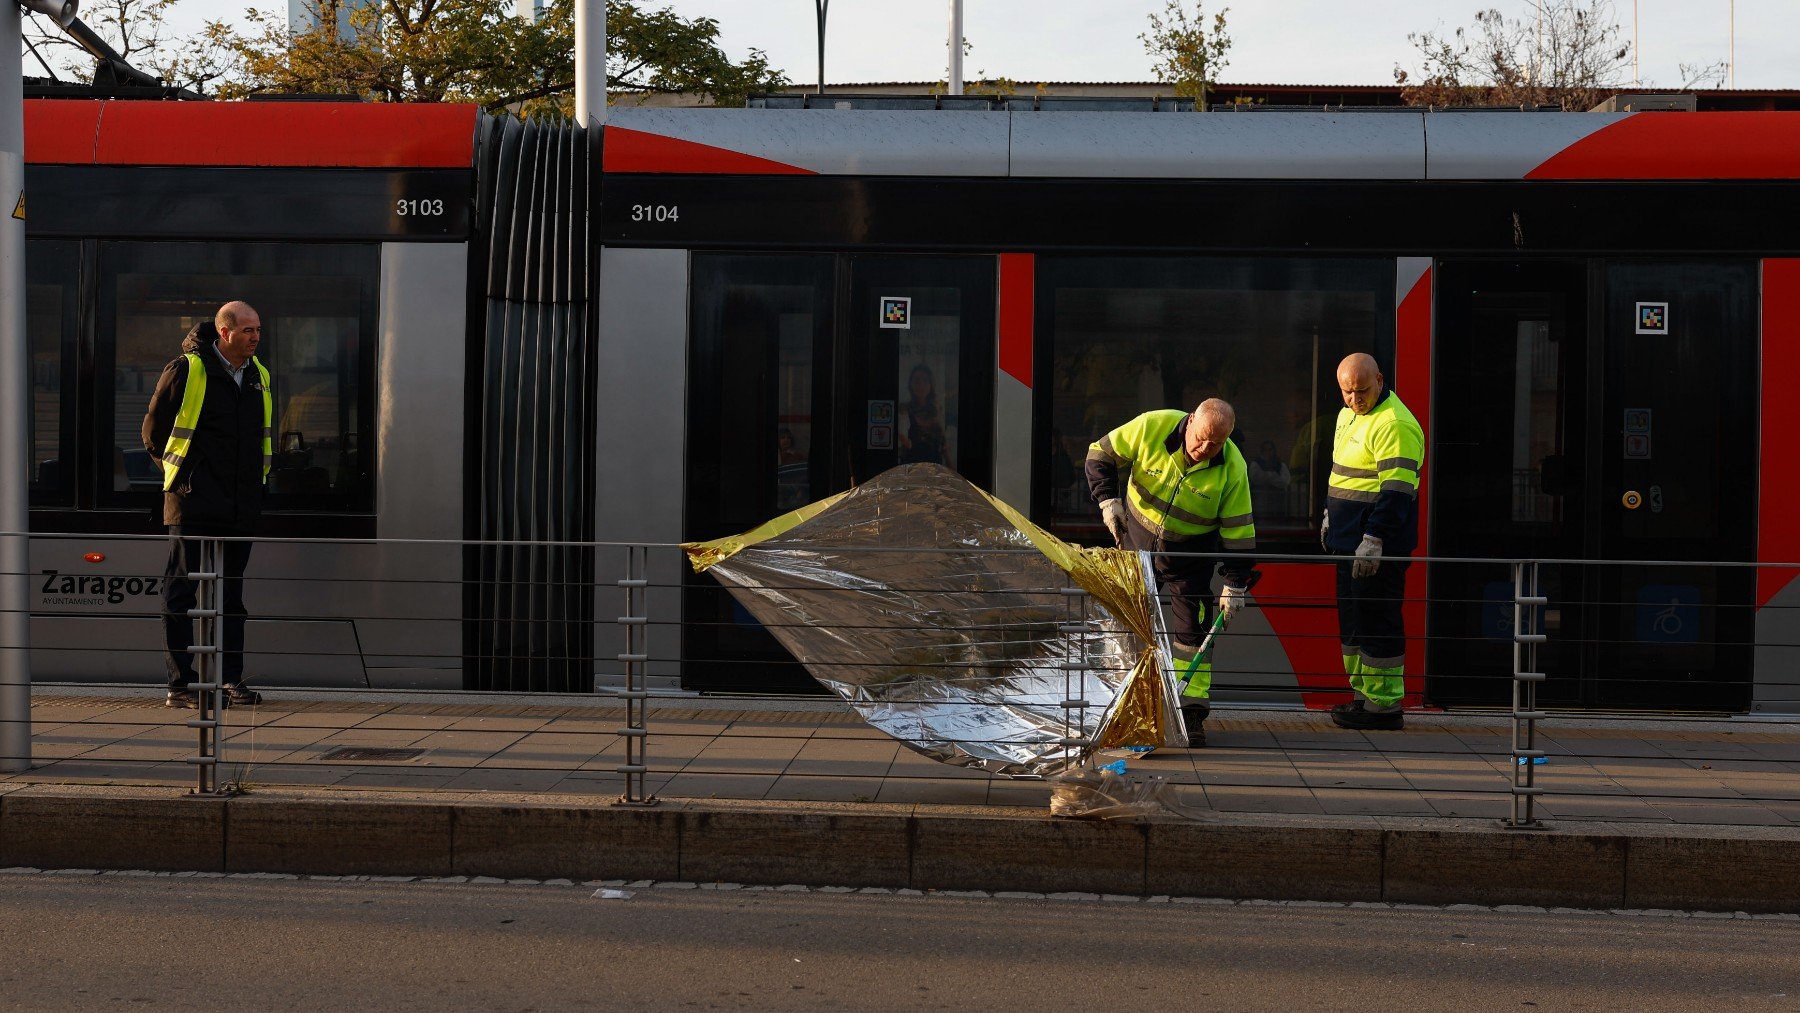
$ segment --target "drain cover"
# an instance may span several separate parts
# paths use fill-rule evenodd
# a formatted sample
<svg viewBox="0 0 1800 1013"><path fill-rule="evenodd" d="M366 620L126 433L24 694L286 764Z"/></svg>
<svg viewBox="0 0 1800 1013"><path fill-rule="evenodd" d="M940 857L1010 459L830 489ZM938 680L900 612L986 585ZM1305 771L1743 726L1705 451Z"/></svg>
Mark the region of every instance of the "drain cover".
<svg viewBox="0 0 1800 1013"><path fill-rule="evenodd" d="M397 761L413 759L423 754L426 750L416 748L341 747L330 751L322 756L321 760L374 761Z"/></svg>

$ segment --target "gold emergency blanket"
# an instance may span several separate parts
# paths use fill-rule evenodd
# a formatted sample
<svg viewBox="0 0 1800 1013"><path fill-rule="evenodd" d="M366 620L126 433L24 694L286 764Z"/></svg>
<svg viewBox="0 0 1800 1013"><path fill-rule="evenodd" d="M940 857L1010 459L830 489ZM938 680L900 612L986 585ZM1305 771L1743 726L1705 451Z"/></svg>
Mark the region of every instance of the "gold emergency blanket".
<svg viewBox="0 0 1800 1013"><path fill-rule="evenodd" d="M1068 768L1097 747L1184 745L1175 688L1155 637L1154 601L1137 553L1069 546L942 465L916 464L895 468L860 486L795 511L738 536L683 546L697 572L711 572L819 680L851 704L868 722L919 752L947 763L1009 775L1047 775Z"/></svg>

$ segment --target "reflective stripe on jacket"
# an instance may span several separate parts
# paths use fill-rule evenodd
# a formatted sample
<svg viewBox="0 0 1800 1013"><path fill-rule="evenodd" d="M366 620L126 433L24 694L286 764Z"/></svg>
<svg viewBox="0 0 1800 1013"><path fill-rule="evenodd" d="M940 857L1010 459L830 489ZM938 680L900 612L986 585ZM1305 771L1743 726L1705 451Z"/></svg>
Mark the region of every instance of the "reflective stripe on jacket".
<svg viewBox="0 0 1800 1013"><path fill-rule="evenodd" d="M161 463L164 472L163 489L167 491L174 488L182 466L190 452L192 439L199 420L207 388L206 372L198 352L188 352L184 356L188 365L181 404L162 452ZM272 424L273 408L269 372L253 355L251 361L257 372L263 401L263 423L261 435L262 474L265 482L272 467Z"/></svg>
<svg viewBox="0 0 1800 1013"><path fill-rule="evenodd" d="M1326 506L1330 517L1328 545L1338 552L1354 552L1365 534L1382 539L1384 554L1395 555L1410 552L1417 543L1417 495L1424 458L1424 437L1419 423L1394 392L1390 389L1366 415L1358 415L1346 406L1341 410L1336 424Z"/></svg>
<svg viewBox="0 0 1800 1013"><path fill-rule="evenodd" d="M1180 410L1160 410L1142 414L1092 443L1087 454L1091 489L1097 499L1120 496L1138 523L1167 543L1178 543L1217 533L1223 550L1247 551L1255 548L1253 511L1246 463L1236 445L1229 441L1212 459L1190 465L1180 435L1188 415ZM1116 487L1120 481L1126 484L1122 497Z"/></svg>

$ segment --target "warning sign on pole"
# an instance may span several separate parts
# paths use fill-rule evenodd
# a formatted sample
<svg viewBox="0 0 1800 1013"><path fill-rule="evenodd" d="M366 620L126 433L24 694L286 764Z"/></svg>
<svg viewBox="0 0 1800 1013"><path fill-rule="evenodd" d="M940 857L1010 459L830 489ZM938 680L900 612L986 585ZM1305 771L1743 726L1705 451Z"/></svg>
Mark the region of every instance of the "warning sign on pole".
<svg viewBox="0 0 1800 1013"><path fill-rule="evenodd" d="M12 213L12 218L23 221L26 218L25 205L25 198L22 190L18 197Z"/></svg>

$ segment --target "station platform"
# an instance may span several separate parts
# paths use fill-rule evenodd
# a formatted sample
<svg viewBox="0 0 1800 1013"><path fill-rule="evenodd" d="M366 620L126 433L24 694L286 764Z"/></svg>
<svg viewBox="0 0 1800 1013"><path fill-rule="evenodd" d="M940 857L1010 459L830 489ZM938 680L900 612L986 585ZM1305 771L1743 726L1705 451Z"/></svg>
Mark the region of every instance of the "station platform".
<svg viewBox="0 0 1800 1013"><path fill-rule="evenodd" d="M550 881L717 889L821 887L899 892L987 891L1045 898L1239 900L1751 913L1800 919L1800 725L1752 721L1553 719L1545 727L1539 828L1507 829L1509 723L1499 715L1417 714L1400 734L1339 731L1324 714L1288 711L1215 711L1206 750L1159 750L1132 769L1171 780L1179 805L1146 819L1109 821L1052 818L1047 783L996 778L926 760L866 725L835 700L655 699L649 723L650 806L619 803L622 709L601 697L480 699L461 695L362 696L269 692L263 705L229 711L222 778L239 789L225 798L193 795L195 731L149 691L47 687L34 698L34 768L0 780L0 869L163 870L182 875L258 874Z"/></svg>
<svg viewBox="0 0 1800 1013"><path fill-rule="evenodd" d="M222 780L247 786L595 796L620 795L623 705L602 697L472 697L467 694L353 694L273 690L258 707L227 710ZM1322 712L1219 709L1208 723L1208 749L1164 749L1131 763L1131 773L1168 777L1184 809L1221 814L1358 815L1496 819L1510 814L1509 721L1501 715L1409 713L1404 732L1367 733L1338 730ZM667 697L650 702L647 790L668 799L1047 807L1050 789L1044 782L1001 778L928 760L863 723L835 700ZM1539 726L1548 761L1537 767L1538 815L1552 824L1585 821L1777 827L1800 826L1800 722L1684 719L1642 720L1581 715L1550 719ZM182 724L194 713L164 708L159 690L44 686L33 695L33 769L0 778L0 783L184 787L193 783L196 733Z"/></svg>

